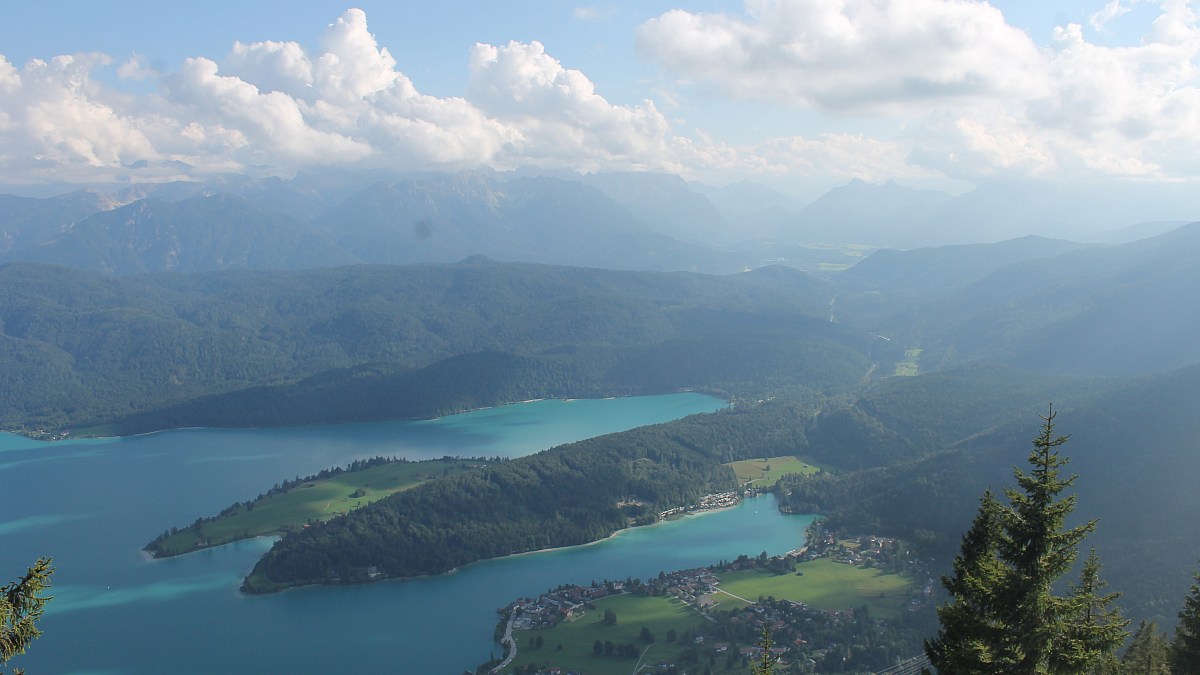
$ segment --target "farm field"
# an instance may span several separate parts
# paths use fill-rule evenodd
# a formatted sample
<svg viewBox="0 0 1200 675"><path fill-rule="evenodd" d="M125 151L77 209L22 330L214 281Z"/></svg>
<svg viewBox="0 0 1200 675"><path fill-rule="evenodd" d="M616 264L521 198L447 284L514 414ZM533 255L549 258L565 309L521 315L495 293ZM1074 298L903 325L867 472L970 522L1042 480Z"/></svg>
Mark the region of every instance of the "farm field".
<svg viewBox="0 0 1200 675"><path fill-rule="evenodd" d="M674 598L666 596L639 596L626 594L612 596L594 601L595 608L574 621L568 620L550 629L515 631L514 636L518 641L518 656L504 672L511 672L526 664L552 666L557 665L591 675L628 675L637 663L637 658L594 654L594 641L636 644L640 653L649 645L639 639L642 627L648 628L656 641L645 652L643 663L655 664L660 660L670 661L683 647L682 639L685 632L705 621L698 612ZM616 613L617 622L613 626L602 622L606 609ZM667 642L667 632L675 629L677 642ZM529 641L541 637L541 648L530 647Z"/></svg>
<svg viewBox="0 0 1200 675"><path fill-rule="evenodd" d="M763 459L756 459L735 461L727 464L734 470L740 484L750 482L755 487L771 487L783 474L796 473L806 475L814 474L820 470L817 466L811 465L794 456L782 456Z"/></svg>
<svg viewBox="0 0 1200 675"><path fill-rule="evenodd" d="M751 570L721 573L720 589L725 592L716 594L718 600L725 608L742 603L727 594L731 594L753 602L760 597L772 597L803 602L814 608L829 610L845 609L866 604L872 617L895 618L903 611L911 582L908 578L874 569L865 569L822 558L798 564L796 572L803 572L802 577L794 573L776 575L763 570Z"/></svg>

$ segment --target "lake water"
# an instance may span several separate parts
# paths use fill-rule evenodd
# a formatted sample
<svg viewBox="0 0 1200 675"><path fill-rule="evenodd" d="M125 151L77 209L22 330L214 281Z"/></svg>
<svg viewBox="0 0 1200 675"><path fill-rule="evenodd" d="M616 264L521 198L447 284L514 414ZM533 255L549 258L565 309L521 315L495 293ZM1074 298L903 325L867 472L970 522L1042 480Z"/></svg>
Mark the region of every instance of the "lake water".
<svg viewBox="0 0 1200 675"><path fill-rule="evenodd" d="M734 508L626 531L596 544L476 563L448 575L364 586L303 588L268 596L247 597L237 592L240 581L271 542L260 538L166 560L148 560L139 548L168 526L185 524L259 493L276 481L382 453L415 459L453 455L519 456L567 442L724 407L723 401L695 393L597 400L530 402L426 421L247 430L189 429L118 439L94 439L44 443L0 433L0 584L13 580L40 555L53 555L58 569L39 641L9 664L36 673L319 673L344 672L461 673L501 651L491 640L497 609L518 596L535 594L560 583L648 575L758 552L780 553L800 545L809 517L780 515L771 496L750 500Z"/></svg>

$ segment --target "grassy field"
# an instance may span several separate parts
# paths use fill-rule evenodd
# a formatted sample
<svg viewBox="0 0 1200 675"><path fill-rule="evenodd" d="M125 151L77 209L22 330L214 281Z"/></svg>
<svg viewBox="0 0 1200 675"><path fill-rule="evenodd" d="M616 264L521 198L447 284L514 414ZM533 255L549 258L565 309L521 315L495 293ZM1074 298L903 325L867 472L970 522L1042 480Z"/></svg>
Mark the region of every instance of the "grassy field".
<svg viewBox="0 0 1200 675"><path fill-rule="evenodd" d="M522 665L557 666L593 675L622 675L632 672L637 659L594 655L593 642L633 643L646 647L639 639L641 628L647 626L656 639L642 661L652 665L661 660L672 661L685 646L681 641L685 631L705 624L700 614L672 597L621 595L595 601L595 609L572 621L565 622L551 629L515 631L514 636L518 641L518 656L505 672L510 673ZM756 602L759 596L800 601L819 609L846 609L866 604L873 618L894 618L900 615L907 602L910 580L896 575L834 562L829 559L820 559L797 565L804 575L788 574L777 575L758 570L720 573L720 591L715 596L719 609L737 608L748 604L733 596ZM601 621L607 608L617 614L617 624L609 626ZM679 639L676 643L665 643L667 631L674 628ZM541 648L530 647L529 640L540 636L544 640Z"/></svg>
<svg viewBox="0 0 1200 675"><path fill-rule="evenodd" d="M878 618L895 618L904 610L911 580L894 574L886 574L878 570L860 568L823 558L799 564L796 569L804 575L789 574L775 575L765 571L755 570L724 573L720 575L721 580L720 589L750 601L756 601L760 596L801 601L815 608L833 610L850 608L864 604L868 605L871 616ZM743 603L723 593L718 593L716 597L726 609Z"/></svg>
<svg viewBox="0 0 1200 675"><path fill-rule="evenodd" d="M515 631L514 635L519 641L518 656L505 672L511 672L523 664L556 665L591 675L629 675L638 659L616 656L596 656L593 651L594 642L635 643L641 650L648 645L638 640L641 628L646 626L657 640L647 650L643 663L656 663L661 659L671 661L684 647L681 641L684 632L699 625L704 619L694 610L673 598L648 596L618 595L594 601L596 608L574 621L567 621L551 629ZM607 625L601 622L606 609L614 610L617 618L616 625ZM528 647L529 638L541 636L545 642L540 649ZM666 633L673 628L681 639L675 643L666 643ZM657 672L656 668L644 672Z"/></svg>
<svg viewBox="0 0 1200 675"><path fill-rule="evenodd" d="M264 497L253 502L251 508L236 506L231 513L195 526L189 526L158 542L155 551L156 557L166 557L247 538L280 532L290 528L300 528L311 520L323 521L437 477L463 472L482 463L474 460L439 460L418 462L398 462L342 474L330 478L304 482L286 492Z"/></svg>
<svg viewBox="0 0 1200 675"><path fill-rule="evenodd" d="M774 484L783 474L796 473L807 475L815 473L820 469L795 457L789 456L762 459L743 460L728 463L734 470L740 483L752 482L755 487L768 487Z"/></svg>
<svg viewBox="0 0 1200 675"><path fill-rule="evenodd" d="M917 376L919 371L918 364L919 358L922 352L921 348L914 348L905 350L905 359L895 364L894 376Z"/></svg>

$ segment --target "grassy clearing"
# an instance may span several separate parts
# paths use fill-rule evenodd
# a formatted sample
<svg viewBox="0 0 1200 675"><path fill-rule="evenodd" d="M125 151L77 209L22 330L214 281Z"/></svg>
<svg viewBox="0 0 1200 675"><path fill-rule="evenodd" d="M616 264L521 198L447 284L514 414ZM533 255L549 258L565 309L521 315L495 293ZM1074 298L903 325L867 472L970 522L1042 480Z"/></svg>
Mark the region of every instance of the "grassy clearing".
<svg viewBox="0 0 1200 675"><path fill-rule="evenodd" d="M591 675L629 675L638 659L616 656L596 656L593 651L594 642L635 643L640 650L648 646L639 640L640 628L647 627L656 639L646 653L644 663L657 663L661 658L671 662L684 646L681 639L685 631L697 627L704 620L696 611L671 597L617 595L595 601L596 609L573 621L566 621L551 629L515 631L513 636L519 640L518 656L505 672L512 672L516 667L528 664L559 666ZM605 609L612 609L618 618L615 626L602 623ZM543 637L543 646L539 649L529 647L530 637ZM675 629L679 640L673 643L666 642L667 631Z"/></svg>
<svg viewBox="0 0 1200 675"><path fill-rule="evenodd" d="M809 475L816 473L820 469L793 456L782 456L765 459L740 460L727 464L734 469L740 483L752 482L755 487L768 487L772 485L784 474L794 473Z"/></svg>
<svg viewBox="0 0 1200 675"><path fill-rule="evenodd" d="M167 557L243 539L301 528L310 521L323 521L438 477L460 473L483 463L475 460L439 460L418 462L395 462L358 471L352 471L328 478L303 482L286 492L262 497L252 502L251 506L237 505L218 518L185 528L153 545L156 557Z"/></svg>
<svg viewBox="0 0 1200 675"><path fill-rule="evenodd" d="M919 369L918 364L920 356L923 350L919 348L914 348L905 350L905 359L895 364L894 376L915 376L919 374Z"/></svg>
<svg viewBox="0 0 1200 675"><path fill-rule="evenodd" d="M720 574L720 589L754 602L761 596L801 601L815 608L830 610L846 609L866 604L872 616L878 618L894 618L900 615L906 603L911 579L873 569L865 569L823 558L799 564L796 569L804 575L788 574L776 575L758 569ZM743 604L721 592L718 597L725 609Z"/></svg>

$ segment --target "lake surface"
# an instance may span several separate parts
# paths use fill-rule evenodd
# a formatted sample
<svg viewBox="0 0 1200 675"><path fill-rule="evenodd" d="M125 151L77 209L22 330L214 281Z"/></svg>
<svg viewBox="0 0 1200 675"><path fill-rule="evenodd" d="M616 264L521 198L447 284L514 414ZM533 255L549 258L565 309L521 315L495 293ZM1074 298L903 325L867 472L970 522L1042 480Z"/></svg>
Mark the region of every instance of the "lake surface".
<svg viewBox="0 0 1200 675"><path fill-rule="evenodd" d="M459 673L501 652L491 639L498 608L520 595L533 595L560 583L649 575L764 551L774 555L799 546L811 517L779 515L772 496L749 500L734 508L626 531L596 544L480 562L442 576L361 586L304 588L268 596L244 596L237 591L240 581L271 543L268 539L247 541L166 560L148 560L139 548L170 525L183 525L261 492L277 481L379 454L417 459L450 455L520 456L566 442L722 408L725 402L695 393L595 400L530 402L426 421L247 430L190 429L116 439L93 439L45 443L0 433L0 584L13 580L40 555L53 555L58 569L39 641L9 664L36 673L298 673L363 672Z"/></svg>

